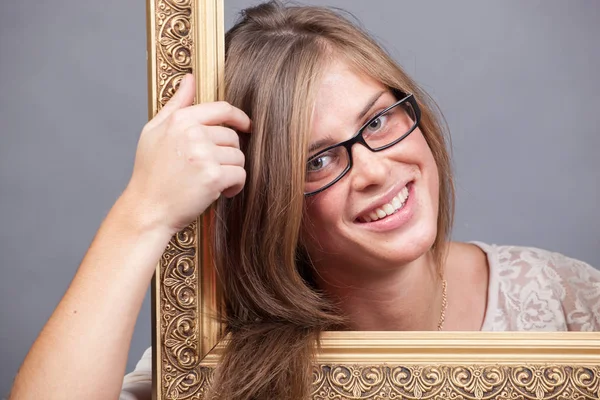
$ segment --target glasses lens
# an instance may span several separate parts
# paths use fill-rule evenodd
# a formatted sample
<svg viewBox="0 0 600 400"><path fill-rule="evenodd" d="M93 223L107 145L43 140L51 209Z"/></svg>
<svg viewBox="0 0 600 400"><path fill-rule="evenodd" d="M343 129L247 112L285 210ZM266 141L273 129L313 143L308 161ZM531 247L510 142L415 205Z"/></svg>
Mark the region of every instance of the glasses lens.
<svg viewBox="0 0 600 400"><path fill-rule="evenodd" d="M332 182L343 173L349 164L349 159L348 154L345 148L341 146L338 146L317 154L309 159L306 165L305 193L309 193L317 191Z"/></svg>
<svg viewBox="0 0 600 400"><path fill-rule="evenodd" d="M415 111L410 102L404 101L390 109L386 112L378 117L370 121L368 125L362 130L363 137L370 148L376 150L386 146L400 139L413 130L416 124L416 116Z"/></svg>

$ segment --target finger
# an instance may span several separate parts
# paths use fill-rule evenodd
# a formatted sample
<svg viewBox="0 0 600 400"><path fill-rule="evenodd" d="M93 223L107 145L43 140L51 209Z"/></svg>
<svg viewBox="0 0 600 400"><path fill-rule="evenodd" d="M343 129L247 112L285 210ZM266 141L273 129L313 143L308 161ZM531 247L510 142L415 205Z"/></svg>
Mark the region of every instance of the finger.
<svg viewBox="0 0 600 400"><path fill-rule="evenodd" d="M242 151L238 149L231 147L223 147L217 146L214 151L214 155L217 162L222 165L226 165L243 167L245 162L245 157Z"/></svg>
<svg viewBox="0 0 600 400"><path fill-rule="evenodd" d="M223 172L222 187L221 191L224 196L228 197L232 197L240 193L244 186L246 178L246 172L244 168L237 166L224 165L221 167Z"/></svg>
<svg viewBox="0 0 600 400"><path fill-rule="evenodd" d="M216 126L205 126L203 129L208 139L217 145L222 146L226 146L234 148L240 148L239 136L234 130L226 127Z"/></svg>
<svg viewBox="0 0 600 400"><path fill-rule="evenodd" d="M195 94L195 77L191 74L186 74L180 82L177 90L170 100L167 102L151 121L153 125L158 125L176 110L192 105Z"/></svg>
<svg viewBox="0 0 600 400"><path fill-rule="evenodd" d="M251 129L251 120L243 111L226 102L221 101L217 102L211 102L194 105L178 111L182 119L186 119L193 123L198 123L204 125L226 125L238 131L249 133Z"/></svg>

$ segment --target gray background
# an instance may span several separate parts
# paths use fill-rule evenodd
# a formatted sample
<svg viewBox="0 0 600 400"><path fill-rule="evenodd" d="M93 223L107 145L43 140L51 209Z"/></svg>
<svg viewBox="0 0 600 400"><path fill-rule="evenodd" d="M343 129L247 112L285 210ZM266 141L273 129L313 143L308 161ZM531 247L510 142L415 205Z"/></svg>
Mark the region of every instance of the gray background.
<svg viewBox="0 0 600 400"><path fill-rule="evenodd" d="M330 0L309 2L342 7L353 12L416 79L439 102L452 131L458 194L455 239L535 246L552 249L600 266L600 214L596 208L600 197L600 127L600 2L596 1L437 1ZM12 380L27 351L67 287L98 226L129 179L138 136L147 116L144 2L110 0L91 2L18 0L0 4L0 268L0 396L8 391ZM150 305L147 297L134 334L128 369L132 369L143 350L150 345ZM226 23L229 28L235 12L255 1L226 0Z"/></svg>

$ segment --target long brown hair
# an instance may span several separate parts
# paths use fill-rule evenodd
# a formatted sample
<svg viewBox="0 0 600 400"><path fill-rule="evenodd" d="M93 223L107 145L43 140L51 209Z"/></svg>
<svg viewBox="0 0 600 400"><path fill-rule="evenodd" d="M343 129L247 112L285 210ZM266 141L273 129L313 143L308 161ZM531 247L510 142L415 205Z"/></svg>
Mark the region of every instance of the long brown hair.
<svg viewBox="0 0 600 400"><path fill-rule="evenodd" d="M438 232L432 251L436 259L441 262L444 245L448 238L452 221L454 195L449 157L442 128L436 117L437 109L429 99L378 44L355 24L330 9L310 6L285 6L276 0L243 11L236 25L226 34L225 99L245 111L252 120L252 133L241 137L241 145L246 157L247 180L243 192L231 199L221 198L217 204L214 227L214 252L217 271L226 301L225 325L230 337L213 382L213 397L221 399L304 399L308 397L311 380L311 362L319 333L343 325L345 320L337 313L334 305L311 283L309 259L300 243L305 165L312 113L321 73L333 58L342 58L359 72L369 75L388 87L416 95L422 110L421 129L433 153L440 175L440 206L438 216Z"/></svg>

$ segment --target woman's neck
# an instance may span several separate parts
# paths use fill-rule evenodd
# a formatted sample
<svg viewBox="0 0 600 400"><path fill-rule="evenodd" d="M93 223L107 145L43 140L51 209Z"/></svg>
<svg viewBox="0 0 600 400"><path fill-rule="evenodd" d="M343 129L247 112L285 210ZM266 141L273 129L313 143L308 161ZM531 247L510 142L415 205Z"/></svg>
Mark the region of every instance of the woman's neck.
<svg viewBox="0 0 600 400"><path fill-rule="evenodd" d="M437 330L442 310L442 281L438 273L439 269L430 253L427 254L412 262L398 267L391 272L375 276L371 274L348 273L348 265L343 268L328 261L327 268L316 267L319 271L317 283L322 290L337 303L340 310L349 320L348 330L370 331ZM353 266L353 271L369 271L366 267Z"/></svg>

